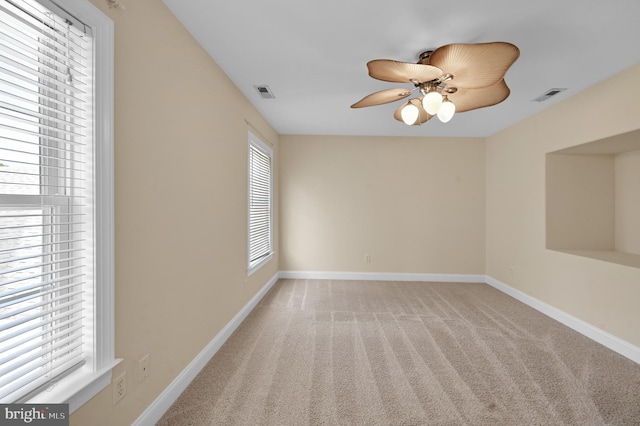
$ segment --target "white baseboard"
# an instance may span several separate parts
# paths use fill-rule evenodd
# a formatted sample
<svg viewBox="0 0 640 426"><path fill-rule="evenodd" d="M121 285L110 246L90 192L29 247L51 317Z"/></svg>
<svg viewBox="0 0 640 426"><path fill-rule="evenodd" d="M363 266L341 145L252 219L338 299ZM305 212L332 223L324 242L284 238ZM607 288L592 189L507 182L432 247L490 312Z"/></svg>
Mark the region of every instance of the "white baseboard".
<svg viewBox="0 0 640 426"><path fill-rule="evenodd" d="M155 425L166 411L172 405L191 382L254 308L270 289L278 279L279 275L277 272L260 290L233 318L172 382L137 419L132 425L139 426L150 426Z"/></svg>
<svg viewBox="0 0 640 426"><path fill-rule="evenodd" d="M481 274L441 274L419 273L391 273L369 272L338 272L316 271L280 271L279 277L283 279L314 279L337 280L354 280L377 281L405 281L428 282L452 282L481 283L485 283L485 275Z"/></svg>
<svg viewBox="0 0 640 426"><path fill-rule="evenodd" d="M551 318L552 318L594 341L599 343L608 348L633 361L640 364L640 348L613 335L566 313L531 296L507 285L487 275L485 282L491 286L516 299Z"/></svg>

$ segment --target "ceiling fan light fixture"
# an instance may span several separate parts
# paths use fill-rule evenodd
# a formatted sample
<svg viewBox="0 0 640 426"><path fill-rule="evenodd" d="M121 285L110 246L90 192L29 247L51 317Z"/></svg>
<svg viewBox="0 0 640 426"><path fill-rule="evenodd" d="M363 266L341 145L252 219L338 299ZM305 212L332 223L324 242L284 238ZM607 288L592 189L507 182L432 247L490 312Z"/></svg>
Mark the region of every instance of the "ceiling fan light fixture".
<svg viewBox="0 0 640 426"><path fill-rule="evenodd" d="M439 92L435 91L429 91L424 97L422 101L423 107L428 114L432 115L436 115L441 107L443 101L443 97Z"/></svg>
<svg viewBox="0 0 640 426"><path fill-rule="evenodd" d="M449 100L445 97L440 108L437 113L437 115L441 122L446 123L451 120L455 113L456 108L454 103Z"/></svg>
<svg viewBox="0 0 640 426"><path fill-rule="evenodd" d="M408 125L414 125L417 121L419 117L419 110L417 106L410 102L408 102L401 111L401 116L404 123Z"/></svg>
<svg viewBox="0 0 640 426"><path fill-rule="evenodd" d="M442 123L448 123L455 114L495 105L505 100L509 96L510 91L504 80L505 73L519 56L520 52L516 46L507 42L489 42L472 44L457 43L445 45L423 53L417 63L411 63L385 59L375 59L367 63L367 68L371 77L383 81L399 83L411 83L415 88L410 91L401 89L389 89L372 93L350 107L357 108L384 104L408 97L414 90L418 90L423 97L414 98L396 108L393 114L394 119L410 125L417 125L425 123L437 115Z"/></svg>

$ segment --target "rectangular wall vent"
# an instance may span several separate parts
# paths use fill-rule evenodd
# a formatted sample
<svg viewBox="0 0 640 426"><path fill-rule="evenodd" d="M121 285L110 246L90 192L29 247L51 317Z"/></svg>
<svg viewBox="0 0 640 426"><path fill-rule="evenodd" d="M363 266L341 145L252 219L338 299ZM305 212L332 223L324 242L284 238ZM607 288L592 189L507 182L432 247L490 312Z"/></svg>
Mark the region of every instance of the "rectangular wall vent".
<svg viewBox="0 0 640 426"><path fill-rule="evenodd" d="M546 100L568 89L564 88L553 88L548 90L545 93L538 97L534 99L532 100L536 102L541 102Z"/></svg>
<svg viewBox="0 0 640 426"><path fill-rule="evenodd" d="M262 85L258 86L254 86L262 98L267 99L275 99L275 96L271 90L267 85Z"/></svg>

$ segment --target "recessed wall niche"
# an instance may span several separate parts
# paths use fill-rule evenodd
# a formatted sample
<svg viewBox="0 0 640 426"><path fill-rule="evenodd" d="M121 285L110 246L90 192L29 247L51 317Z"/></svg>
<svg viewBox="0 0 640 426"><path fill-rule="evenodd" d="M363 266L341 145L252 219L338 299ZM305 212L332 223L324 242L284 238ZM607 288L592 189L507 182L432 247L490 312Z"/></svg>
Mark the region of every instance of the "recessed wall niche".
<svg viewBox="0 0 640 426"><path fill-rule="evenodd" d="M549 249L640 268L640 130L631 132L553 152L546 154L546 247Z"/></svg>

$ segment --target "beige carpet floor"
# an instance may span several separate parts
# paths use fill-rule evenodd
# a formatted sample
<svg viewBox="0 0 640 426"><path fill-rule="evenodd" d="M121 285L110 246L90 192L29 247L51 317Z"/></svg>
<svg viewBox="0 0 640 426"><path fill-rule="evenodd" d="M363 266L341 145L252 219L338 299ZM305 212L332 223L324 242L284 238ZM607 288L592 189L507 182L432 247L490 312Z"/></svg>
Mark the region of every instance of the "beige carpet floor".
<svg viewBox="0 0 640 426"><path fill-rule="evenodd" d="M280 280L234 333L160 421L158 425L610 425L640 425L640 366L485 284L293 280Z"/></svg>

